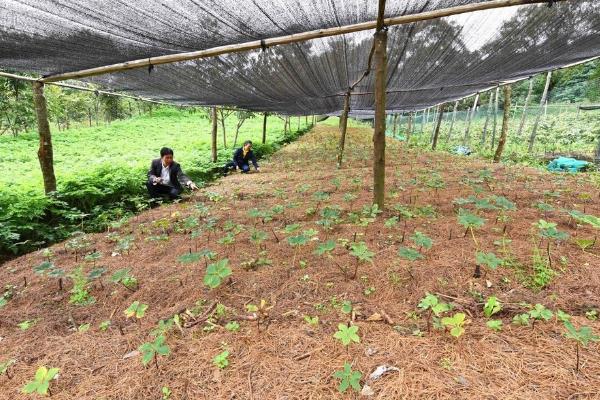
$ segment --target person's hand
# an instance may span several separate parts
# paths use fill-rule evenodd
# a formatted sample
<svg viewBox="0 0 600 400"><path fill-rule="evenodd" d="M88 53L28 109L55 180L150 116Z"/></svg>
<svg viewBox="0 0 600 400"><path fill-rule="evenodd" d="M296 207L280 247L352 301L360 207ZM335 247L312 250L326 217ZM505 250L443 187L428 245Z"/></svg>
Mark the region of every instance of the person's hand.
<svg viewBox="0 0 600 400"><path fill-rule="evenodd" d="M162 180L162 178L158 177L153 177L153 183L154 185L159 184Z"/></svg>
<svg viewBox="0 0 600 400"><path fill-rule="evenodd" d="M192 190L196 190L198 189L197 185L193 182L189 182L188 187Z"/></svg>
<svg viewBox="0 0 600 400"><path fill-rule="evenodd" d="M256 167L255 170L256 172L260 172L260 167Z"/></svg>

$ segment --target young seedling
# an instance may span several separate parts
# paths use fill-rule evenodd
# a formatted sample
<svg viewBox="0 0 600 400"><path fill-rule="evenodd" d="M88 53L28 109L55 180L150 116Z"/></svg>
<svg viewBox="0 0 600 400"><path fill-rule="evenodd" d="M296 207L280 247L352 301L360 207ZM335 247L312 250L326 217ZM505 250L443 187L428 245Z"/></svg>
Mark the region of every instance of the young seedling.
<svg viewBox="0 0 600 400"><path fill-rule="evenodd" d="M117 284L122 284L127 290L133 291L137 288L138 282L136 278L131 274L131 268L124 268L116 271L113 274L110 278L110 282Z"/></svg>
<svg viewBox="0 0 600 400"><path fill-rule="evenodd" d="M231 332L237 332L240 330L240 326L238 322L236 321L230 321L225 325L225 329Z"/></svg>
<svg viewBox="0 0 600 400"><path fill-rule="evenodd" d="M229 365L229 361L228 358L230 354L229 351L225 350L224 351L216 355L212 360L213 364L220 369L224 369Z"/></svg>
<svg viewBox="0 0 600 400"><path fill-rule="evenodd" d="M427 331L430 332L431 322L433 315L438 318L445 312L450 311L452 308L450 304L440 301L438 297L430 293L426 293L425 297L421 299L418 305L419 308L424 311L428 311L427 324Z"/></svg>
<svg viewBox="0 0 600 400"><path fill-rule="evenodd" d="M136 320L143 318L148 307L148 305L147 304L143 304L136 300L125 310L124 311L126 318L130 318L135 317Z"/></svg>
<svg viewBox="0 0 600 400"><path fill-rule="evenodd" d="M309 243L310 237L303 233L297 235L288 237L287 239L288 243L289 244L294 248L294 252L292 262L292 268L294 267L297 254L299 248Z"/></svg>
<svg viewBox="0 0 600 400"><path fill-rule="evenodd" d="M257 331L260 332L260 325L261 321L267 321L269 317L269 313L273 306L274 305L268 305L268 303L262 298L258 306L254 304L247 304L246 307L247 311L253 314L253 317L256 318L257 324Z"/></svg>
<svg viewBox="0 0 600 400"><path fill-rule="evenodd" d="M46 275L47 277L56 278L58 279L58 284L60 292L63 290L63 279L65 276L65 272L61 269L56 267L51 261L45 261L33 268L34 272L39 275Z"/></svg>
<svg viewBox="0 0 600 400"><path fill-rule="evenodd" d="M159 368L157 359L159 355L163 356L167 356L170 354L170 350L169 346L165 343L166 339L164 335L158 335L153 342L147 342L142 344L139 348L139 350L142 356L141 361L144 366L147 366L153 360L157 370Z"/></svg>
<svg viewBox="0 0 600 400"><path fill-rule="evenodd" d="M578 330L574 327L570 321L564 321L564 325L567 330L565 334L566 338L574 340L576 344L576 372L579 372L580 357L579 352L579 346L587 347L590 342L596 342L600 341L600 336L595 335L590 327L586 326L583 326Z"/></svg>
<svg viewBox="0 0 600 400"><path fill-rule="evenodd" d="M458 338L465 332L464 326L469 322L466 318L465 313L457 313L451 317L446 317L442 318L441 322L444 327L450 328L450 333L453 337Z"/></svg>
<svg viewBox="0 0 600 400"><path fill-rule="evenodd" d="M503 324L502 320L490 320L486 322L486 326L492 330L498 332L502 330Z"/></svg>
<svg viewBox="0 0 600 400"><path fill-rule="evenodd" d="M361 390L360 380L362 376L362 373L358 371L353 371L350 364L345 361L343 370L336 371L334 374L335 378L341 380L337 390L341 393L345 393L347 389L351 387L355 392L360 392Z"/></svg>
<svg viewBox="0 0 600 400"><path fill-rule="evenodd" d="M410 238L419 249L420 252L423 248L424 248L428 250L432 248L433 243L432 239L426 235L418 231L415 231L413 235Z"/></svg>
<svg viewBox="0 0 600 400"><path fill-rule="evenodd" d="M263 243L267 238L267 234L266 232L255 229L254 228L251 232L250 237L250 241L257 246L259 250L263 250ZM266 250L266 245L265 248Z"/></svg>
<svg viewBox="0 0 600 400"><path fill-rule="evenodd" d="M424 258L423 254L416 250L408 247L400 247L398 253L398 255L402 258L412 262Z"/></svg>
<svg viewBox="0 0 600 400"><path fill-rule="evenodd" d="M521 313L523 314L518 314L513 317L512 322L513 324L521 326L529 326L529 321L530 317L528 313Z"/></svg>
<svg viewBox="0 0 600 400"><path fill-rule="evenodd" d="M226 278L230 277L232 271L229 265L229 259L223 259L208 265L205 276L203 281L206 286L212 289L219 287Z"/></svg>
<svg viewBox="0 0 600 400"><path fill-rule="evenodd" d="M11 379L10 370L11 366L15 364L16 363L16 359L10 359L6 361L1 363L0 364L0 376L5 375L6 375L8 379Z"/></svg>
<svg viewBox="0 0 600 400"><path fill-rule="evenodd" d="M372 263L373 261L372 259L375 254L369 250L364 242L357 243L353 243L350 247L350 254L356 258L356 262L355 266L354 273L351 279L355 279L357 275L358 267L360 262L367 262Z"/></svg>
<svg viewBox="0 0 600 400"><path fill-rule="evenodd" d="M547 309L544 305L540 304L535 304L534 308L529 311L529 315L532 319L532 330L534 327L535 321L538 320L549 321L553 316L553 314L551 310Z"/></svg>
<svg viewBox="0 0 600 400"><path fill-rule="evenodd" d="M48 368L44 366L40 366L36 372L33 380L28 382L22 389L22 392L26 394L31 394L36 393L42 395L46 395L51 394L50 387L50 382L58 377L59 368Z"/></svg>
<svg viewBox="0 0 600 400"><path fill-rule="evenodd" d="M485 317L488 318L502 310L502 305L500 301L494 296L490 296L487 300L483 307L483 312Z"/></svg>
<svg viewBox="0 0 600 400"><path fill-rule="evenodd" d="M547 255L550 269L552 267L551 250L551 241L560 241L565 240L569 237L568 233L560 231L556 229L557 223L552 223L541 219L533 225L538 229L538 234L542 240L547 239Z"/></svg>
<svg viewBox="0 0 600 400"><path fill-rule="evenodd" d="M485 223L484 219L470 212L460 208L458 216L458 223L465 228L465 236L470 232L474 243L477 249L479 246L474 233L474 230L481 228Z"/></svg>
<svg viewBox="0 0 600 400"><path fill-rule="evenodd" d="M353 342L360 343L360 339L357 333L359 328L358 326L354 325L349 326L345 324L341 323L338 326L338 331L334 333L334 338L340 340L344 346L349 346Z"/></svg>
<svg viewBox="0 0 600 400"><path fill-rule="evenodd" d="M503 263L503 260L499 258L492 252L487 253L480 251L476 251L476 261L477 265L484 265L494 270Z"/></svg>
<svg viewBox="0 0 600 400"><path fill-rule="evenodd" d="M314 327L318 326L319 322L319 317L317 316L312 317L308 315L305 315L304 317L304 321L310 326Z"/></svg>
<svg viewBox="0 0 600 400"><path fill-rule="evenodd" d="M72 271L69 275L73 282L73 286L70 292L71 294L69 301L70 303L80 305L87 305L91 304L95 302L95 298L89 294L88 287L90 282L87 276L83 272L83 267L81 266Z"/></svg>

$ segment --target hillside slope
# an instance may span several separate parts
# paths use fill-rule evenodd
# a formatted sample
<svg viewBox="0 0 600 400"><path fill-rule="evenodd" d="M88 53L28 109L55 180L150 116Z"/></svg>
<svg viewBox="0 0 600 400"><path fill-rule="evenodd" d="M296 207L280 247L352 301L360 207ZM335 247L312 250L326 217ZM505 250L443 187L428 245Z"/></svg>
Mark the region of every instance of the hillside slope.
<svg viewBox="0 0 600 400"><path fill-rule="evenodd" d="M559 309L572 315L574 326L589 325L597 332L600 323L587 319L600 309L600 281L597 244L582 252L572 239L595 238L593 228L576 224L562 209L599 215L598 190L581 177L552 175L525 168L494 165L441 153L425 153L402 148L398 142L388 141L387 162L388 208L381 215L371 210L370 128L350 128L347 143L347 162L341 170L335 169L336 128L319 124L313 131L274 155L258 174L228 176L180 203L148 210L111 232L91 235L51 247L51 263L69 273L82 264L87 273L99 265L108 271L87 285L95 303L85 306L71 304L72 279L65 278L60 291L57 279L32 272L47 258L42 254L30 254L7 263L0 270L0 283L12 286L12 295L0 312L0 362L16 359L8 374L0 377L0 399L26 399L19 391L41 365L60 368L59 378L50 384L53 399L158 399L163 386L169 387L172 399L314 399L353 398L351 393L339 394L334 373L347 362L362 373L361 385L367 384L382 399L424 398L455 399L595 398L600 392L599 344L580 349L580 372L575 374L575 344L562 336L566 328L554 318L520 327L510 321L530 308L522 303L542 304L555 313ZM417 307L427 291L454 308L443 315L465 314L468 321L459 339L429 324L430 313ZM170 353L143 367L135 351L143 342L151 342L158 322L179 315L180 325L164 330ZM202 284L207 264L215 261L178 257L205 249L216 253L215 260L228 259L233 274L212 291ZM557 223L557 230L570 233L569 240L551 241L551 266L544 262L547 241L541 240L540 257L532 262L532 254L540 241L533 225L542 219ZM503 322L502 331L491 331L481 309L488 296L497 296L504 308L492 317ZM457 221L458 205L485 219L484 225L468 233ZM345 346L333 336L340 323L357 325L360 342ZM481 276L474 277L476 250L504 259L504 265L492 268L481 263ZM117 271L127 267L139 283L129 289L108 279ZM134 321L123 313L135 301L149 305L144 317ZM380 364L399 368L372 382L367 378ZM229 365L220 370L211 360L227 349ZM328 254L314 254L317 248L333 238L337 246ZM100 251L100 259L81 261L82 255ZM517 208L500 210L501 200L500 196ZM31 326L23 331L17 324L29 320ZM247 305L259 306L264 299L265 307L257 312ZM102 321L112 321L106 330L99 329ZM409 262L410 254L424 257ZM358 245L362 241L373 256Z"/></svg>

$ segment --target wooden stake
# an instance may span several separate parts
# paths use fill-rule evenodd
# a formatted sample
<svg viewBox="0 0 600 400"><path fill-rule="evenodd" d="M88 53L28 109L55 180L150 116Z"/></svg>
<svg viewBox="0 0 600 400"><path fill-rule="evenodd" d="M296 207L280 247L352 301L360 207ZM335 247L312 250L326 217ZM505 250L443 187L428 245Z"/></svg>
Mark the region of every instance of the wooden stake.
<svg viewBox="0 0 600 400"><path fill-rule="evenodd" d="M468 113L467 120L467 124L464 137L463 140L463 145L466 145L470 140L470 128L472 120L475 114L476 109L477 107L480 94L478 93L477 93L474 100L473 106L470 113Z"/></svg>
<svg viewBox="0 0 600 400"><path fill-rule="evenodd" d="M46 194L56 191L56 179L53 166L53 151L51 135L47 111L47 105L44 93L44 84L40 82L33 82L33 99L36 113L39 139L38 157L42 173L44 185L44 189Z"/></svg>
<svg viewBox="0 0 600 400"><path fill-rule="evenodd" d="M498 163L501 159L505 144L509 126L510 116L511 94L511 85L504 85L504 107L503 120L501 134L499 140L497 149L493 159L494 163Z"/></svg>
<svg viewBox="0 0 600 400"><path fill-rule="evenodd" d="M262 144L265 144L266 142L266 137L267 119L267 112L263 113L263 118L262 137Z"/></svg>
<svg viewBox="0 0 600 400"><path fill-rule="evenodd" d="M435 129L432 144L432 150L435 150L437 145L439 134L440 129L443 117L444 110L443 109L443 104L439 104L437 110L437 117Z"/></svg>
<svg viewBox="0 0 600 400"><path fill-rule="evenodd" d="M497 130L497 117L499 109L499 86L497 86L496 89L495 96L494 115L493 124L493 128L491 142L491 149L493 150L495 143L496 134Z"/></svg>
<svg viewBox="0 0 600 400"><path fill-rule="evenodd" d="M385 141L386 119L386 94L387 62L387 29L380 29L375 35L375 47L374 58L376 67L375 86L375 106L373 142L374 146L373 168L374 184L373 203L378 205L380 210L384 210L385 198ZM380 0L380 11L381 9L381 4L386 2Z"/></svg>
<svg viewBox="0 0 600 400"><path fill-rule="evenodd" d="M454 105L452 117L451 122L448 133L446 138L446 142L449 142L450 140L454 124L456 120L456 115L459 102L460 101L456 100Z"/></svg>
<svg viewBox="0 0 600 400"><path fill-rule="evenodd" d="M527 91L527 97L525 97L525 104L523 104L523 113L521 116L521 122L519 125L519 129L517 132L517 136L521 137L520 136L523 131L523 127L525 126L525 120L527 116L527 108L529 105L530 100L531 102L531 94L533 91L533 77L532 77L530 78L529 79L529 88Z"/></svg>
<svg viewBox="0 0 600 400"><path fill-rule="evenodd" d="M212 116L211 149L211 161L214 163L218 162L217 161L217 131L218 127L217 114L217 107L212 107L211 112L212 112Z"/></svg>
<svg viewBox="0 0 600 400"><path fill-rule="evenodd" d="M532 152L537 132L537 129L541 118L542 112L542 108L546 103L549 86L551 81L552 71L548 71L547 75L544 90L540 102L540 107L529 139L528 152L530 153Z"/></svg>
<svg viewBox="0 0 600 400"><path fill-rule="evenodd" d="M493 105L493 92L489 92L489 99L488 106L486 112L486 117L480 143L482 147L486 144L485 143L487 137L487 133L489 121L490 118Z"/></svg>
<svg viewBox="0 0 600 400"><path fill-rule="evenodd" d="M337 166L338 169L341 168L343 160L343 154L345 145L345 141L347 128L347 123L348 115L350 108L351 91L347 91L344 101L344 106L343 111L340 118L340 138L338 147Z"/></svg>

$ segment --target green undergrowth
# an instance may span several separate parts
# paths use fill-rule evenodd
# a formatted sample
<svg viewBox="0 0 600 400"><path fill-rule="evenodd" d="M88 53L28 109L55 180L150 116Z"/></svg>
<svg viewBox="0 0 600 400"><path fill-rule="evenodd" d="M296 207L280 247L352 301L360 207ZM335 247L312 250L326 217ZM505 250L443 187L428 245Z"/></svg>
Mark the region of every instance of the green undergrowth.
<svg viewBox="0 0 600 400"><path fill-rule="evenodd" d="M0 147L7 155L11 172L2 178L13 177L10 181L0 182L0 259L28 252L64 239L76 231L94 232L104 230L126 217L149 207L145 186L147 169L152 158L158 157L158 150L163 146L174 147L176 159L181 163L184 170L199 186L216 178L216 174L231 157L236 120L233 115L226 120L228 148L219 148L217 164L210 161L210 122L204 115L166 109L149 116L138 117L101 127L83 128L55 133L55 165L58 189L53 196L44 196L35 153L37 144L34 132L15 138L3 138ZM268 157L282 146L295 140L311 128L305 119L291 118L291 130L284 134L282 120L274 116L269 118L266 144L260 144L262 117L250 118L240 131L237 147L246 139L254 140L254 151L258 158ZM222 147L222 131L219 123L219 146Z"/></svg>

